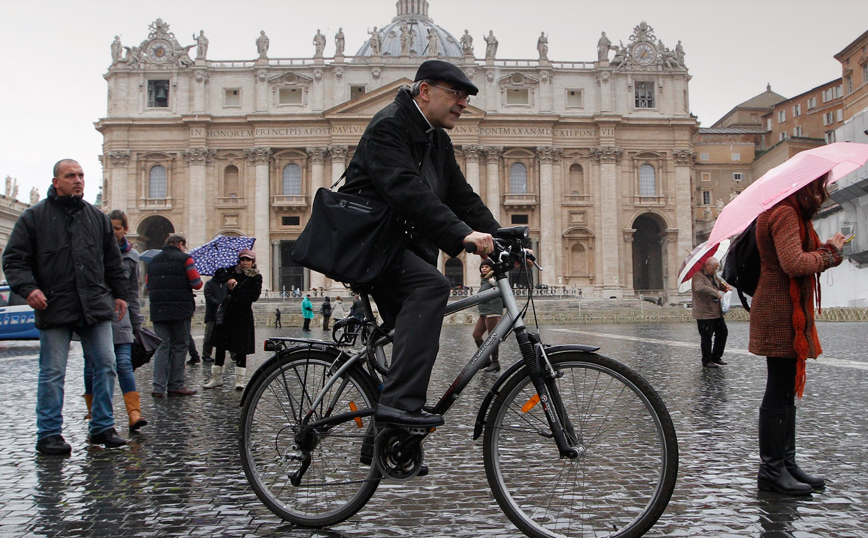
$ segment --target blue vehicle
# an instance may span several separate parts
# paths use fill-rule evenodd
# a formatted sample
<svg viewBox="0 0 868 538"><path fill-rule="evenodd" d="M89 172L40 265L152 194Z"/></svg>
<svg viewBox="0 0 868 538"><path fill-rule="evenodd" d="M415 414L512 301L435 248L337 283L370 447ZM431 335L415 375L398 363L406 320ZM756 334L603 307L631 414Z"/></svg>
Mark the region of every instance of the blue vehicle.
<svg viewBox="0 0 868 538"><path fill-rule="evenodd" d="M8 285L0 284L0 340L26 340L39 339L39 331L35 326L34 310L28 305L25 299L13 292Z"/></svg>

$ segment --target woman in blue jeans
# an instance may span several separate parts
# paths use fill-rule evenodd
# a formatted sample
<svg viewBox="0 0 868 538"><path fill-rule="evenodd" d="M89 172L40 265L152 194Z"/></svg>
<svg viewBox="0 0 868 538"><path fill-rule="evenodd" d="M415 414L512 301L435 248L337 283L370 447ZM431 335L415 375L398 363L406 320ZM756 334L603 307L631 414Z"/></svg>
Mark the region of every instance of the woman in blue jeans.
<svg viewBox="0 0 868 538"><path fill-rule="evenodd" d="M138 271L139 267L139 254L125 236L128 231L128 218L122 210L113 210L109 216L122 254L123 264L129 280L129 289L128 308L122 320L113 320L112 325L118 382L123 393L125 404L129 418L129 429L131 433L146 425L147 421L141 415L139 394L136 387L131 357L134 328L138 329L143 323L138 299L139 287ZM85 397L89 417L92 403L93 373L87 354L85 353Z"/></svg>

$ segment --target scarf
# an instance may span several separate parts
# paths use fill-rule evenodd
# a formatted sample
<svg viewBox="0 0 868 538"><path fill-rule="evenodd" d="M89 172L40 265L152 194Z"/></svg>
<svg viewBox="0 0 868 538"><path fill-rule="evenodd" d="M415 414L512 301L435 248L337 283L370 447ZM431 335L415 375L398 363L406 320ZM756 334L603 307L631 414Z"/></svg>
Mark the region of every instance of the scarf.
<svg viewBox="0 0 868 538"><path fill-rule="evenodd" d="M120 251L123 253L129 252L132 248L132 244L124 237L119 243Z"/></svg>
<svg viewBox="0 0 868 538"><path fill-rule="evenodd" d="M819 272L805 277L809 296L807 302L803 303L801 278L790 277L789 292L793 308L792 320L795 333L794 342L794 349L796 353L797 365L795 383L795 393L798 398L802 398L806 382L806 363L809 347L806 332L806 313L803 304L808 304L810 307L810 301L815 301L819 312L821 303L820 282ZM788 204L794 208L799 216L799 230L802 246L806 251L816 249L821 243L814 229L811 221L803 218L799 207L793 200L787 200Z"/></svg>

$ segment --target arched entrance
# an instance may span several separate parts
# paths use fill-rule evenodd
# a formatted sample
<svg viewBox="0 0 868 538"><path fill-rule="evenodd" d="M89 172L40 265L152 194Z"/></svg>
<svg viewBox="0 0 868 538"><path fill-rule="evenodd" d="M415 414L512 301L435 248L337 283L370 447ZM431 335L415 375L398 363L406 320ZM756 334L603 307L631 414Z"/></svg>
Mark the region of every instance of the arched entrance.
<svg viewBox="0 0 868 538"><path fill-rule="evenodd" d="M445 275L450 283L450 287L454 288L464 286L464 270L463 261L459 258L450 258L445 261Z"/></svg>
<svg viewBox="0 0 868 538"><path fill-rule="evenodd" d="M664 226L656 216L649 214L644 214L636 218L632 226L635 231L633 235L632 250L633 272L633 291L664 290L663 265L664 254L663 244Z"/></svg>
<svg viewBox="0 0 868 538"><path fill-rule="evenodd" d="M137 251L144 252L151 249L160 249L164 244L167 237L174 232L174 228L171 222L163 216L155 215L147 218L140 223L137 230L138 240Z"/></svg>

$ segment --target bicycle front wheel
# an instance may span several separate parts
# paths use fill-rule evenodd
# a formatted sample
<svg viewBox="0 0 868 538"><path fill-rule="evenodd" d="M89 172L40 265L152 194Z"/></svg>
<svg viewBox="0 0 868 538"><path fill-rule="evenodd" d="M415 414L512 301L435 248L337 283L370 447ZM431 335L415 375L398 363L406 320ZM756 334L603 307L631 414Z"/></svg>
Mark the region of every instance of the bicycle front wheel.
<svg viewBox="0 0 868 538"><path fill-rule="evenodd" d="M372 417L345 419L336 423L317 427L301 426L301 420L310 409L317 395L333 375L334 356L315 350L303 350L286 354L286 361L273 362L251 388L242 411L240 448L242 464L250 485L263 503L273 512L284 519L303 526L320 527L346 520L363 507L377 489L381 477L375 465L360 463L360 457L363 440ZM350 369L330 388L322 402L314 411L310 424L329 416L373 408L376 403L374 391L361 371Z"/></svg>
<svg viewBox="0 0 868 538"><path fill-rule="evenodd" d="M675 429L662 399L640 375L621 363L597 354L570 351L550 356L551 362L559 377L548 382L552 408L564 426L569 443L580 452L577 459L560 458L542 405L526 370L518 373L506 383L493 404L488 416L483 446L485 468L489 484L500 507L514 524L527 535L540 538L561 537L628 538L642 536L660 517L668 504L677 479L678 451Z"/></svg>

